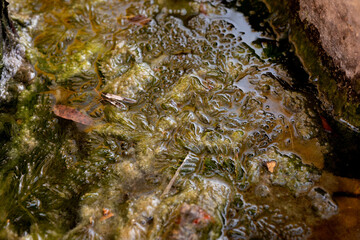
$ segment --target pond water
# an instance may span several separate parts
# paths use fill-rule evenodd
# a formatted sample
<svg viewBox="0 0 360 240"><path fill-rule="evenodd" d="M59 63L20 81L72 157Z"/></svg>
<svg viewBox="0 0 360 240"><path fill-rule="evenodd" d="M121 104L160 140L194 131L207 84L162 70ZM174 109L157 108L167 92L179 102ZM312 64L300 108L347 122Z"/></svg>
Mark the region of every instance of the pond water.
<svg viewBox="0 0 360 240"><path fill-rule="evenodd" d="M307 75L300 66L289 66L283 59L289 58L271 30L254 31L244 14L217 1L145 0L124 1L100 0L37 1L15 0L10 2L10 9L28 58L35 68L36 78L27 89L19 93L18 99L0 111L0 182L0 194L2 201L0 208L1 238L16 239L21 236L28 239L305 239L311 235L312 227L337 214L339 210L324 179L336 179L329 172L324 173L324 155L329 151L324 124L313 99L295 87L298 83L294 69L300 69L297 78Z"/></svg>

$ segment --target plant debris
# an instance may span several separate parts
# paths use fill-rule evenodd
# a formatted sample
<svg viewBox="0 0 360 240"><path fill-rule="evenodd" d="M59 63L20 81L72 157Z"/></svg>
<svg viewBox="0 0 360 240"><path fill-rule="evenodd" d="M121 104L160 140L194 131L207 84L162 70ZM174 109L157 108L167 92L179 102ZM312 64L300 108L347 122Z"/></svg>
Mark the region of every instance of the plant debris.
<svg viewBox="0 0 360 240"><path fill-rule="evenodd" d="M332 133L333 130L332 129L326 119L322 116L320 116L321 120L322 126L326 132L331 133Z"/></svg>
<svg viewBox="0 0 360 240"><path fill-rule="evenodd" d="M130 98L122 97L118 95L107 93L102 93L102 95L103 99L111 103L112 102L121 102L129 104L135 104L138 102L135 100Z"/></svg>
<svg viewBox="0 0 360 240"><path fill-rule="evenodd" d="M103 208L102 211L103 215L100 219L100 221L103 221L114 216L114 214L107 208Z"/></svg>
<svg viewBox="0 0 360 240"><path fill-rule="evenodd" d="M178 176L179 175L182 168L185 164L189 158L189 153L185 158L181 165L180 166L177 170L167 186L161 196L162 197L166 195L167 195L175 181Z"/></svg>
<svg viewBox="0 0 360 240"><path fill-rule="evenodd" d="M272 173L273 173L276 166L276 161L272 160L274 161L266 162L266 166L269 172Z"/></svg>
<svg viewBox="0 0 360 240"><path fill-rule="evenodd" d="M128 21L136 25L143 26L147 24L151 21L151 19L146 17L142 15L135 15L137 16L133 16L127 17Z"/></svg>
<svg viewBox="0 0 360 240"><path fill-rule="evenodd" d="M71 120L75 122L80 123L84 125L93 125L94 122L92 118L76 109L68 106L62 105L56 105L53 107L53 111L56 116L66 119Z"/></svg>

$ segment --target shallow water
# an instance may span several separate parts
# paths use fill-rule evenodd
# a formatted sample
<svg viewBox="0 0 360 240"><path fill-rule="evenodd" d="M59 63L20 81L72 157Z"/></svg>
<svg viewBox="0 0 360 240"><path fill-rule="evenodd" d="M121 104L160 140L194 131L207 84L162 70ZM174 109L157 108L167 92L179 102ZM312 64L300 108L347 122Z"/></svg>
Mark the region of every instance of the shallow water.
<svg viewBox="0 0 360 240"><path fill-rule="evenodd" d="M11 1L12 16L19 24L19 34L27 49L27 56L35 67L37 74L35 82L20 94L15 109L1 110L0 195L4 202L0 208L1 236L8 238L23 236L35 238L92 239L185 239L190 237L217 239L304 239L311 235L311 227L337 213L338 207L321 183L324 154L328 152L328 143L321 137L324 133L316 107L305 95L291 87L295 81L288 69L272 53L281 52L276 37L267 32L254 32L243 14L216 1L94 1L18 1ZM135 16L145 16L145 22L134 21ZM195 215L195 220L186 216Z"/></svg>

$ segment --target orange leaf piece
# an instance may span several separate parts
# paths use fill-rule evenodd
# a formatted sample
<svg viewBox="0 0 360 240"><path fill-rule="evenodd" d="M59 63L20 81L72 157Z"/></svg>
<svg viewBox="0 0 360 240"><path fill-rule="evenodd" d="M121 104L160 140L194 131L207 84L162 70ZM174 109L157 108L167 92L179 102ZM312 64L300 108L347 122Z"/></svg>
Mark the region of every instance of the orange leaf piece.
<svg viewBox="0 0 360 240"><path fill-rule="evenodd" d="M332 129L328 122L327 121L323 116L320 116L322 125L325 131L329 133L332 133Z"/></svg>
<svg viewBox="0 0 360 240"><path fill-rule="evenodd" d="M103 215L100 219L100 221L103 221L107 219L112 217L113 216L115 215L109 210L110 209L104 208L101 210L103 211Z"/></svg>
<svg viewBox="0 0 360 240"><path fill-rule="evenodd" d="M93 119L87 115L74 108L68 106L62 105L56 105L53 107L53 111L56 116L66 119L71 120L75 122L80 123L86 125L93 125Z"/></svg>
<svg viewBox="0 0 360 240"><path fill-rule="evenodd" d="M272 160L273 161L266 162L266 166L269 172L272 173L273 173L276 166L276 161Z"/></svg>
<svg viewBox="0 0 360 240"><path fill-rule="evenodd" d="M128 20L132 23L136 24L137 25L141 25L143 26L147 24L151 21L151 19L146 17L142 15L138 15L134 16L128 17Z"/></svg>

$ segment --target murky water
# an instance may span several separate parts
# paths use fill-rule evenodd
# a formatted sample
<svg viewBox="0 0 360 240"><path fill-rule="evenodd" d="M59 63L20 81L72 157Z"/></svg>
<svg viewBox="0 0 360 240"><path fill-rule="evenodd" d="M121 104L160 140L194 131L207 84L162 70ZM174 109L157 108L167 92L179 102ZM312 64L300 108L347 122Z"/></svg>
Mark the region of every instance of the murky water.
<svg viewBox="0 0 360 240"><path fill-rule="evenodd" d="M338 207L320 183L324 161L323 155L328 151L328 144L318 138L325 132L315 108L306 96L290 87L294 81L286 67L277 61L272 53L280 51L275 37L264 32L254 32L243 14L216 1L40 1L13 0L11 4L12 15L20 25L19 33L27 49L27 55L38 73L35 82L21 93L15 107L11 110L1 109L0 194L3 202L0 209L1 236L7 238L22 236L37 239L187 239L304 239L309 236L314 225L338 212Z"/></svg>

